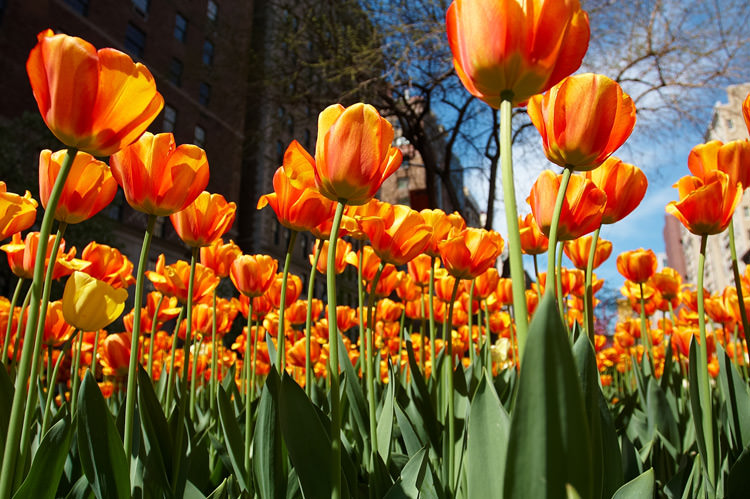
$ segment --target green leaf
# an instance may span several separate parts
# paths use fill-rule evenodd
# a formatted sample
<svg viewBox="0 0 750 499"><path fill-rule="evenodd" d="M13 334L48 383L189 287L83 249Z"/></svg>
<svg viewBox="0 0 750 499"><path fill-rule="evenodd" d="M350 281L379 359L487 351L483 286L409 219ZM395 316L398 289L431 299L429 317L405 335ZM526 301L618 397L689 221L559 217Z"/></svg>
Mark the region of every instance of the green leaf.
<svg viewBox="0 0 750 499"><path fill-rule="evenodd" d="M279 413L278 392L280 385L280 380L275 367L271 368L261 392L253 441L253 449L254 459L252 460L257 492L261 498L273 498L286 496L286 490L288 473L285 469L285 458L283 452L281 430L279 424Z"/></svg>
<svg viewBox="0 0 750 499"><path fill-rule="evenodd" d="M680 453L681 439L675 418L668 403L665 394L656 378L649 378L648 383L648 390L647 401L649 432L653 437L654 433L658 431L661 436L675 449L675 456Z"/></svg>
<svg viewBox="0 0 750 499"><path fill-rule="evenodd" d="M187 481L184 493L183 499L206 499L206 497L191 481Z"/></svg>
<svg viewBox="0 0 750 499"><path fill-rule="evenodd" d="M573 354L582 390L584 407L588 424L589 440L591 446L593 489L596 497L601 496L602 486L603 462L602 432L599 410L599 399L602 395L599 385L599 372L597 366L595 354L588 336L580 333L580 328L577 322L574 326L574 331L578 330L579 335L573 346Z"/></svg>
<svg viewBox="0 0 750 499"><path fill-rule="evenodd" d="M217 393L217 404L222 432L227 449L227 453L233 469L235 478L243 491L249 491L246 479L246 471L244 468L244 440L237 421L235 418L235 414L227 395L222 386Z"/></svg>
<svg viewBox="0 0 750 499"><path fill-rule="evenodd" d="M390 382L388 384L384 395L382 408L378 417L377 426L378 452L384 463L388 463L390 453L392 432L393 428L394 408L394 394L396 382L394 371L391 370Z"/></svg>
<svg viewBox="0 0 750 499"><path fill-rule="evenodd" d="M726 484L726 496L730 498L735 497L745 497L750 487L750 473L747 471L750 470L750 447L747 447L742 453L738 459L733 465L729 472Z"/></svg>
<svg viewBox="0 0 750 499"><path fill-rule="evenodd" d="M413 404L416 411L420 414L432 446L437 449L439 445L440 440L437 417L433 405L431 397L423 376L416 361L411 340L407 337L405 341L406 345L411 377L410 392L411 390L411 402L409 406ZM407 413L411 415L410 407L407 407ZM439 369L439 365L435 365L432 369ZM414 424L419 424L413 419Z"/></svg>
<svg viewBox="0 0 750 499"><path fill-rule="evenodd" d="M599 407L600 425L602 433L603 466L602 489L602 497L606 498L611 497L618 488L624 483L622 455L613 419L606 401L600 391L599 401Z"/></svg>
<svg viewBox="0 0 750 499"><path fill-rule="evenodd" d="M106 403L96 382L91 373L87 372L81 385L78 402L78 447L84 472L95 495L98 499L130 498L129 466L123 447L121 439Z"/></svg>
<svg viewBox="0 0 750 499"><path fill-rule="evenodd" d="M399 478L384 497L386 499L395 499L399 498L420 499L420 492L427 468L428 458L427 447L423 448L410 459L403 468Z"/></svg>
<svg viewBox="0 0 750 499"><path fill-rule="evenodd" d="M69 451L74 433L73 426L66 416L49 429L42 440L33 461L29 472L21 486L14 496L14 499L40 499L56 497L57 488L63 471L65 462Z"/></svg>
<svg viewBox="0 0 750 499"><path fill-rule="evenodd" d="M158 485L160 490L169 491L172 466L173 447L168 424L154 390L151 379L140 364L138 370L138 407L143 435L144 449L147 456L146 465L146 474L149 478L144 477L144 485L151 487Z"/></svg>
<svg viewBox="0 0 750 499"><path fill-rule="evenodd" d="M349 357L341 335L339 335L339 347L338 351L339 365L344 373L343 380L344 389L350 409L349 413L352 417L353 423L358 430L359 435L363 435L368 438L360 438L361 443L363 444L362 455L369 455L370 451L369 426L369 417L368 406L358 377L350 358Z"/></svg>
<svg viewBox="0 0 750 499"><path fill-rule="evenodd" d="M720 364L719 381L724 398L724 402L727 413L727 421L730 432L730 442L732 449L738 452L750 445L750 393L746 384L722 347L717 344L717 356Z"/></svg>
<svg viewBox="0 0 750 499"><path fill-rule="evenodd" d="M279 417L281 428L290 458L293 464L305 497L317 498L330 497L332 488L330 467L331 459L331 442L326 430L317 415L314 407L300 387L285 373L282 377L279 392ZM343 479L341 489L345 488Z"/></svg>
<svg viewBox="0 0 750 499"><path fill-rule="evenodd" d="M547 293L540 303L529 328L525 352L522 361L517 395L511 421L504 487L505 497L560 497L566 495L566 485L570 484L581 497L593 497L593 482L591 474L591 451L582 394L567 334L559 316L554 296Z"/></svg>
<svg viewBox="0 0 750 499"><path fill-rule="evenodd" d="M503 496L504 478L504 473L510 426L510 418L501 403L488 376L483 376L471 403L468 422L468 439L465 470L467 475L468 491L468 497L498 498Z"/></svg>
<svg viewBox="0 0 750 499"><path fill-rule="evenodd" d="M612 497L612 499L636 499L649 498L654 496L655 480L653 468L649 468L647 471L620 487Z"/></svg>
<svg viewBox="0 0 750 499"><path fill-rule="evenodd" d="M424 441L420 438L415 427L401 407L398 401L395 406L395 413L399 429L404 442L406 452L408 455L412 455L419 451L426 443L427 439Z"/></svg>
<svg viewBox="0 0 750 499"><path fill-rule="evenodd" d="M704 461L706 460L706 443L705 436L703 432L703 423L704 415L700 400L700 388L698 368L698 344L695 338L693 338L690 345L689 360L689 386L690 400L697 443L700 454ZM714 438L714 449L718 449L716 438ZM718 432L716 432L714 427L713 435L716 437ZM709 424L715 425L715 421L711 420ZM717 462L718 453L716 453L715 460ZM707 470L708 468L704 462L704 466ZM703 375L708 376L708 372ZM717 465L714 469L718 469Z"/></svg>

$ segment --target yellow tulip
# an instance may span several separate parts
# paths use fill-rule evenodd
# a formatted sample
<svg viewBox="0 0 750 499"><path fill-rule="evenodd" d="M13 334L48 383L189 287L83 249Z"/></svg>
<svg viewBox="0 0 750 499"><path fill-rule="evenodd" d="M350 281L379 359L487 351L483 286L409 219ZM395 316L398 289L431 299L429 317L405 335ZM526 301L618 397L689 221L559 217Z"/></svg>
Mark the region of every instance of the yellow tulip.
<svg viewBox="0 0 750 499"><path fill-rule="evenodd" d="M109 325L122 314L128 294L125 289L117 289L102 281L96 279L85 273L76 271L71 276L66 283L63 295L63 316L68 323L83 331L97 331Z"/></svg>

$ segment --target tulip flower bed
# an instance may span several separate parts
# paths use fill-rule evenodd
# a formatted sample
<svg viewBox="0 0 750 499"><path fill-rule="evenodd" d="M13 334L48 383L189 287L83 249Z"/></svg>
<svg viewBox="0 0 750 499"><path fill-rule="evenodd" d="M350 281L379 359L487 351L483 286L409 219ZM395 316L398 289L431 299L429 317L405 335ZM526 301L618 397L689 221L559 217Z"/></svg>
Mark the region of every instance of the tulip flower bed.
<svg viewBox="0 0 750 499"><path fill-rule="evenodd" d="M39 154L39 200L45 209L40 231L23 233L34 223L38 204L30 195L11 194L0 182L0 237L11 241L1 247L19 281L11 298L0 300L0 451L0 499L35 497L435 497L739 497L750 486L750 391L748 387L747 314L750 274L741 277L734 258L737 285L709 298L701 286L706 237L726 230L745 184L750 142L697 145L689 159L691 175L678 182L679 199L665 208L702 239L698 287L685 286L672 268L656 272L656 257L650 249L620 253L616 265L627 281L622 291L640 317L620 321L613 331L602 331L594 312L600 282L592 272L612 254L612 244L598 237L602 225L619 222L643 200L648 182L640 169L611 156L633 131L636 108L617 83L601 75L574 75L589 43L588 17L575 0L527 3L456 0L447 11L447 30L458 76L473 95L501 111L501 143L511 278L500 278L495 265L506 244L497 232L467 227L459 215L387 204L373 199L381 184L402 162L390 124L370 105L330 106L320 114L315 156L293 141L273 179L274 191L258 200L258 209L269 206L291 234L286 260L246 253L223 238L234 222L236 205L205 191L209 173L205 151L193 145L176 145L172 135L144 132L164 103L147 68L114 49L97 50L82 39L43 31L26 67L44 122L67 149ZM63 241L67 225L82 223L109 204L120 186L129 205L148 216L137 268L117 249L91 241L78 257ZM511 109L525 102L549 158L563 173L543 172L529 193L530 216L517 217L510 143ZM166 215L191 252L190 261L167 262L161 254L154 269L146 269L156 219ZM316 236L306 295L300 277L288 273L292 248L301 230ZM337 304L336 277L349 266L356 268L360 292L356 303ZM311 297L317 272L327 278L327 304ZM534 259L535 283L525 290L522 252ZM505 41L528 41L539 28L548 42L528 47ZM220 296L219 283L229 278L236 296ZM63 297L53 295L51 282L65 279ZM538 272L537 255L547 252L546 272ZM124 333L110 326L124 313ZM134 308L124 311L127 294L134 296ZM743 109L750 129L750 95ZM563 251L576 268L562 267ZM499 39L502 24L512 36Z"/></svg>

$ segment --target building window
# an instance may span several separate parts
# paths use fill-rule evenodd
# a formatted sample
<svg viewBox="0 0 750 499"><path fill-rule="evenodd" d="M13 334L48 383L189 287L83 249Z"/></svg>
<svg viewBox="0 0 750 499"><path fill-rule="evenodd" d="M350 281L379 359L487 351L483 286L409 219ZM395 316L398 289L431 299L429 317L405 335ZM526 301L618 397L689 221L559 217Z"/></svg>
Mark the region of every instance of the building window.
<svg viewBox="0 0 750 499"><path fill-rule="evenodd" d="M305 129L304 132L304 144L305 148L309 150L311 147L311 133L309 129Z"/></svg>
<svg viewBox="0 0 750 499"><path fill-rule="evenodd" d="M282 142L278 141L277 141L276 145L277 159L277 164L279 165L283 164L284 152L284 146Z"/></svg>
<svg viewBox="0 0 750 499"><path fill-rule="evenodd" d="M150 0L132 0L133 5L138 13L144 16L148 13L149 6L150 2Z"/></svg>
<svg viewBox="0 0 750 499"><path fill-rule="evenodd" d="M142 58L145 45L146 34L132 23L128 23L125 38L125 47L126 51L139 58Z"/></svg>
<svg viewBox="0 0 750 499"><path fill-rule="evenodd" d="M175 108L170 105L166 104L164 107L162 128L164 132L174 132L176 126L177 112Z"/></svg>
<svg viewBox="0 0 750 499"><path fill-rule="evenodd" d="M177 13L175 19L174 38L185 44L186 38L186 33L188 25L187 19L179 13Z"/></svg>
<svg viewBox="0 0 750 499"><path fill-rule="evenodd" d="M743 213L745 217L750 217L750 206L744 206L743 209Z"/></svg>
<svg viewBox="0 0 750 499"><path fill-rule="evenodd" d="M199 102L204 106L208 105L210 99L211 89L210 85L204 82L201 82L199 88Z"/></svg>
<svg viewBox="0 0 750 499"><path fill-rule="evenodd" d="M208 0L207 7L207 17L210 21L214 22L217 20L218 14L218 4L213 0Z"/></svg>
<svg viewBox="0 0 750 499"><path fill-rule="evenodd" d="M400 189L408 189L408 180L409 180L407 176L403 176L405 177L399 177L397 180L397 188Z"/></svg>
<svg viewBox="0 0 750 499"><path fill-rule="evenodd" d="M214 49L214 44L209 40L205 40L203 47L202 58L203 64L209 66L213 63Z"/></svg>
<svg viewBox="0 0 750 499"><path fill-rule="evenodd" d="M170 82L177 86L181 86L181 80L183 69L183 64L178 58L173 58L170 63L168 74L168 78Z"/></svg>
<svg viewBox="0 0 750 499"><path fill-rule="evenodd" d="M194 139L193 143L201 148L205 147L206 139L206 134L204 129L200 126L196 124L194 132Z"/></svg>
<svg viewBox="0 0 750 499"><path fill-rule="evenodd" d="M87 16L88 12L89 0L64 0L64 2L76 12L83 16Z"/></svg>

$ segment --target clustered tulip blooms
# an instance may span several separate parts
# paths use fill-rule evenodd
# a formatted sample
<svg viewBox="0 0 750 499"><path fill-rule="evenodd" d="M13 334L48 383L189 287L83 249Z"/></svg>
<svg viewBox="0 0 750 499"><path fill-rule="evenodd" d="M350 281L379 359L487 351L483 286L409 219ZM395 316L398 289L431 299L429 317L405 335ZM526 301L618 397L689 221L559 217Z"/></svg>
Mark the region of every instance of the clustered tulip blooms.
<svg viewBox="0 0 750 499"><path fill-rule="evenodd" d="M460 214L395 205L374 198L383 183L402 164L392 125L371 104L332 105L320 112L315 156L292 140L273 178L273 191L259 197L257 210L269 205L291 236L284 262L265 254L249 254L227 237L235 220L237 204L206 190L210 170L205 150L191 144L177 145L172 134L145 132L164 104L149 69L116 49L96 49L82 39L43 30L26 63L32 90L45 124L68 149L39 153L39 199L45 211L39 230L21 234L36 221L37 200L8 192L0 180L0 237L17 284L12 300L0 298L0 389L14 400L5 408L0 498L68 493L80 489L98 495L208 495L237 496L301 494L307 497L390 496L429 487L448 497L654 495L656 483L678 489L677 478L688 475L709 495L731 489L747 445L740 437L749 360L745 337L750 307L750 266L741 277L733 255L737 284L712 295L702 288L706 238L732 228L732 215L748 183L750 140L696 145L688 159L689 175L677 182L678 198L665 208L701 239L697 289L670 268L659 269L655 252L643 248L619 253L616 266L625 279L621 312L641 315L609 322L593 315L604 282L592 272L612 255L612 243L598 237L602 226L622 220L642 202L649 182L642 170L613 156L635 127L635 105L619 85L602 74L576 74L590 41L588 15L577 0L453 0L445 16L456 75L471 94L501 112L501 151L511 277L497 266L507 241L493 230L468 226ZM116 247L91 241L79 255L62 240L67 225L85 222L109 204L121 186L128 205L148 216L138 268ZM544 169L530 189L528 216L517 217L510 145L511 107L524 105L540 135L544 154L562 173ZM158 217L168 216L191 257L167 265L163 252L148 271L150 246ZM617 450L601 448L617 441L654 469L683 452L679 467L644 473L626 485ZM307 281L289 270L298 232L310 232L315 238ZM342 273L358 288L351 303L339 304L336 283ZM535 282L528 288L521 254L534 255ZM327 302L314 297L316 271L326 275ZM547 272L539 272L535 255L548 251ZM709 377L719 377L724 391L715 398ZM750 95L741 108L750 131ZM66 278L61 298L51 281ZM682 404L683 382L687 384L691 404ZM675 433L686 424L694 425L687 437ZM202 479L193 478L201 466L211 467ZM563 251L575 268L560 264ZM563 462L550 474L551 458ZM18 300L30 280L27 299ZM688 474L685 462L698 462Z"/></svg>

